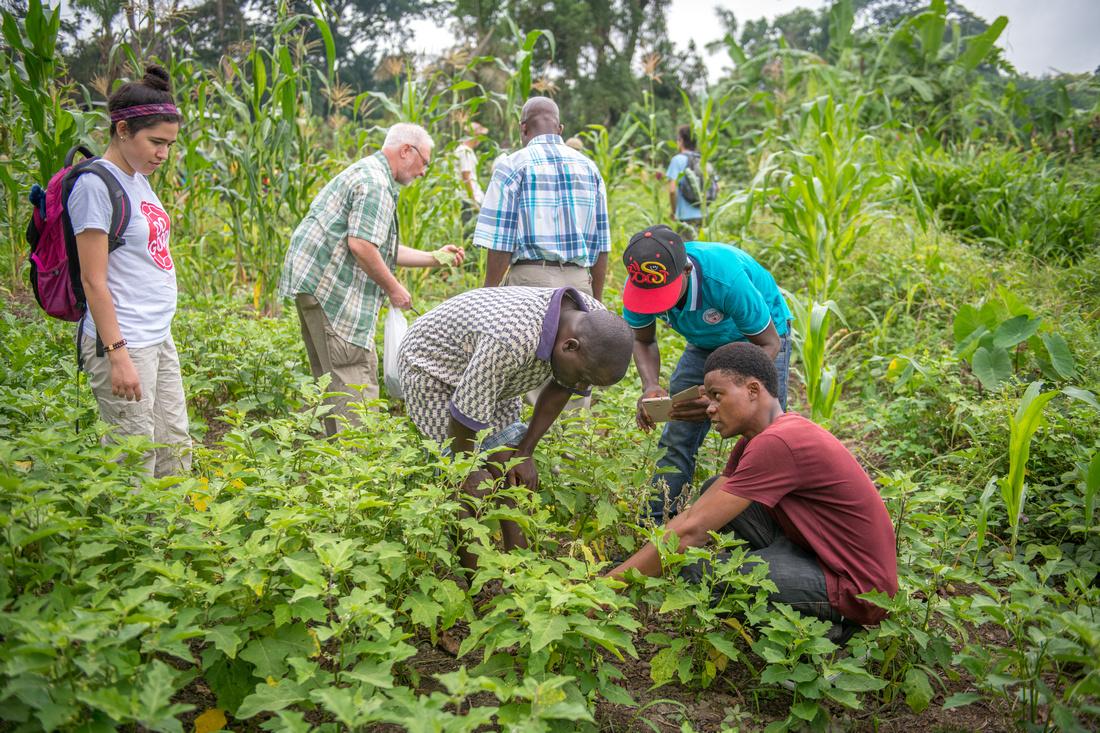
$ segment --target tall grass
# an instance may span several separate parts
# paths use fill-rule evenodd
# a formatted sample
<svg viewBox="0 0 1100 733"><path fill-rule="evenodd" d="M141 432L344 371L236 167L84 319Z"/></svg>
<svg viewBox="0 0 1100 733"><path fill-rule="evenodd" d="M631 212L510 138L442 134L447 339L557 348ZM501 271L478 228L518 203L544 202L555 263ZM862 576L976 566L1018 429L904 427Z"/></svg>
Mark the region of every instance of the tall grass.
<svg viewBox="0 0 1100 733"><path fill-rule="evenodd" d="M859 126L860 98L850 105L839 103L828 95L803 104L798 137L787 141L787 149L770 155L762 164L752 187L759 201L772 214L782 235L776 244L780 254L797 262L805 273L810 298L827 301L836 291L837 286L853 265L852 255L861 238L865 237L877 217L885 215L891 176L884 172L879 141Z"/></svg>
<svg viewBox="0 0 1100 733"><path fill-rule="evenodd" d="M965 145L958 147L915 151L909 173L926 205L935 210L946 225L964 237L999 250L1021 250L1045 260L1076 261L1100 244L1100 184L1038 152L1027 153L1009 149Z"/></svg>

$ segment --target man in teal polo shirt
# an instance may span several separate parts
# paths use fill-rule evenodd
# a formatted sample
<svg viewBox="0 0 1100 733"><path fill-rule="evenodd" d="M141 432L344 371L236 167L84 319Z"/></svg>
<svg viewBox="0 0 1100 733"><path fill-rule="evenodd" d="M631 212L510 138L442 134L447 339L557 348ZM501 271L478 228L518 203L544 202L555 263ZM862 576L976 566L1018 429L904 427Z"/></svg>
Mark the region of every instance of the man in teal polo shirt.
<svg viewBox="0 0 1100 733"><path fill-rule="evenodd" d="M669 396L703 383L705 361L712 351L728 343L746 341L758 345L773 359L779 376L778 402L785 411L790 352L789 337L790 312L771 274L745 252L729 244L706 242L685 242L668 227L660 224L633 235L622 257L629 277L623 291L624 319L634 330L634 359L643 385L636 416L638 426L647 432L656 426L643 405L644 398ZM650 502L650 517L658 524L674 517L683 488L694 476L696 455L710 429L706 399L701 398L674 406L658 445L664 451L657 464L660 473L652 481L657 488ZM671 376L670 392L660 386L660 356L656 336L656 320L662 320L689 342Z"/></svg>

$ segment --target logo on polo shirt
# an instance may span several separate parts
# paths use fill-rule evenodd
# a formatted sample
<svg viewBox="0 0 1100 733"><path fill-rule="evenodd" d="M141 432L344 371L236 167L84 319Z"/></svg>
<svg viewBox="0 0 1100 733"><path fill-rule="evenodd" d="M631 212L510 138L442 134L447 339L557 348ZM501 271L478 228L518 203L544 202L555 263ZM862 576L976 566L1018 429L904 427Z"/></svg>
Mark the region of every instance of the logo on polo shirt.
<svg viewBox="0 0 1100 733"><path fill-rule="evenodd" d="M725 316L722 312L711 307L704 312L702 318L708 324L713 325L717 324L723 320Z"/></svg>

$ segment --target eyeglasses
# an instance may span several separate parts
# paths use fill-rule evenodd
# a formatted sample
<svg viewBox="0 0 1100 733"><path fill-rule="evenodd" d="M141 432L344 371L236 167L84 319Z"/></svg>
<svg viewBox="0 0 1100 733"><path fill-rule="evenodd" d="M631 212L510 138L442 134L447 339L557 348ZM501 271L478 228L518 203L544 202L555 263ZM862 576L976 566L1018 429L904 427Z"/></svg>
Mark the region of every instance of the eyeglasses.
<svg viewBox="0 0 1100 733"><path fill-rule="evenodd" d="M429 162L423 155L416 146L410 144L409 147L414 150L425 168L429 167Z"/></svg>

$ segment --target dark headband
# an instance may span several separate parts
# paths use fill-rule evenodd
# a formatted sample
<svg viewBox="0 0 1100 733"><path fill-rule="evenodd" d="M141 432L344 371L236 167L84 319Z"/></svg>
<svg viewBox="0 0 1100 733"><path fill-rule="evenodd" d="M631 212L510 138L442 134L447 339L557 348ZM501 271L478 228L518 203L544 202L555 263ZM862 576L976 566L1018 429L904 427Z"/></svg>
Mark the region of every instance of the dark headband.
<svg viewBox="0 0 1100 733"><path fill-rule="evenodd" d="M180 116L179 110L174 103L161 103L157 104L150 104L136 105L116 110L110 111L110 118L112 122L116 122L128 119L156 115L171 115Z"/></svg>

